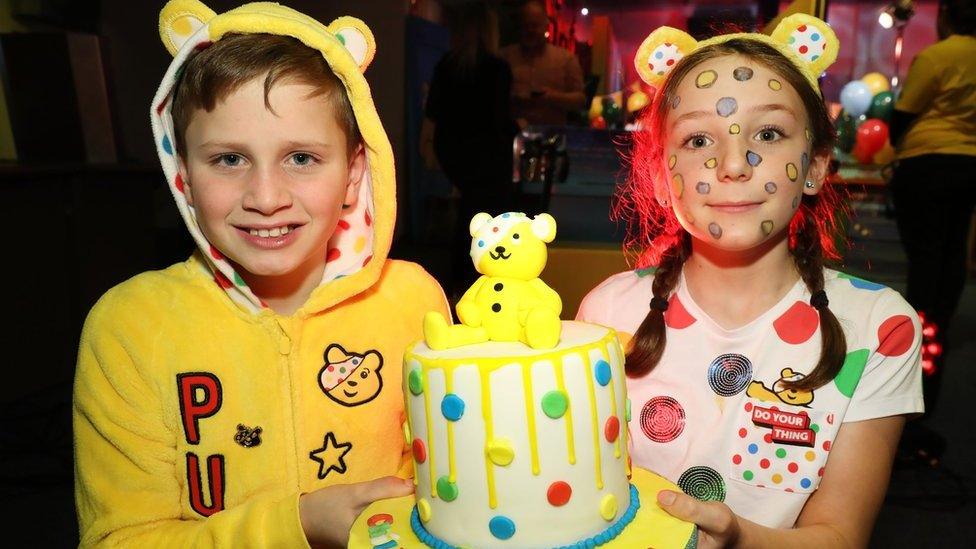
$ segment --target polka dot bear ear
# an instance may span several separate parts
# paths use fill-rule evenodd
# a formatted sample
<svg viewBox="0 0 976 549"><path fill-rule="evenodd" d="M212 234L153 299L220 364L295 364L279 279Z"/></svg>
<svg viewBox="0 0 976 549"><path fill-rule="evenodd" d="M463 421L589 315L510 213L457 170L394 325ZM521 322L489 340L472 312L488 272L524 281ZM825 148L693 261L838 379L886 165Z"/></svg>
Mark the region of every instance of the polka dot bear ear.
<svg viewBox="0 0 976 549"><path fill-rule="evenodd" d="M359 67L360 72L364 72L372 61L376 48L373 34L363 21L353 17L346 16L336 19L326 27L345 47Z"/></svg>
<svg viewBox="0 0 976 549"><path fill-rule="evenodd" d="M159 32L161 40L169 53L174 56L189 39L212 18L216 16L215 12L197 0L171 0L161 10L159 18Z"/></svg>
<svg viewBox="0 0 976 549"><path fill-rule="evenodd" d="M784 45L798 57L805 64L804 68L815 81L836 59L839 51L839 42L835 34L828 24L818 18L805 14L794 14L782 20L770 36L773 40Z"/></svg>
<svg viewBox="0 0 976 549"><path fill-rule="evenodd" d="M679 60L690 53L698 46L698 42L684 31L670 27L664 26L653 31L642 43L638 49L635 58L635 67L644 82L656 88L660 87L667 76Z"/></svg>

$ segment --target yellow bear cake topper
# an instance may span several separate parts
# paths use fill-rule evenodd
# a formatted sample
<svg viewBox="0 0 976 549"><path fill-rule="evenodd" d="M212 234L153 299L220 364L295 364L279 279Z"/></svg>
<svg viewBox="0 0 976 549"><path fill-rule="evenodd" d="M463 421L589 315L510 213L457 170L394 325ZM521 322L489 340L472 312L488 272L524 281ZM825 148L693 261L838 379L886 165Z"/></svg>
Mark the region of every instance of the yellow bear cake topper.
<svg viewBox="0 0 976 549"><path fill-rule="evenodd" d="M635 66L638 73L647 84L659 88L678 61L695 50L707 46L721 43L734 39L746 39L760 41L775 48L794 63L799 68L813 88L819 93L818 78L837 58L839 43L834 32L826 22L813 16L805 14L795 14L783 19L770 35L758 33L735 33L716 36L700 42L681 30L665 26L656 29L642 43L635 56Z"/></svg>
<svg viewBox="0 0 976 549"><path fill-rule="evenodd" d="M561 331L560 315L562 306L560 296L539 278L546 264L548 243L556 237L556 223L552 216L544 213L531 218L520 212L509 212L493 217L485 212L475 215L468 226L472 237L471 256L476 269L482 275L463 295L455 308L461 325L450 325L438 312L430 312L425 316L423 329L428 347L437 350L490 341L520 341L535 349L550 349L558 344Z"/></svg>

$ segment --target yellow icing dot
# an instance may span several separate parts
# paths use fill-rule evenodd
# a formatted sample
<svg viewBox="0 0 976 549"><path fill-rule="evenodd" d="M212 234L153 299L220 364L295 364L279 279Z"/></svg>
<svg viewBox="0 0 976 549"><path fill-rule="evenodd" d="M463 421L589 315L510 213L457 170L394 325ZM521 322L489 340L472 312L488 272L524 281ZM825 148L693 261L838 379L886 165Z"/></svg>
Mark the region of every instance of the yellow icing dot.
<svg viewBox="0 0 976 549"><path fill-rule="evenodd" d="M774 79L770 79L768 83L769 87L773 90L775 91L779 91L782 87L782 85L778 80Z"/></svg>
<svg viewBox="0 0 976 549"><path fill-rule="evenodd" d="M684 186L683 183L683 177L679 174L675 174L672 179L672 191L676 198L681 198L683 191Z"/></svg>
<svg viewBox="0 0 976 549"><path fill-rule="evenodd" d="M486 453L489 459L495 464L501 466L507 466L514 460L514 450L510 441L503 438L496 438L489 441L486 449Z"/></svg>
<svg viewBox="0 0 976 549"><path fill-rule="evenodd" d="M696 79L696 86L700 88L706 88L712 85L716 81L717 77L717 73L713 70L708 70L699 74Z"/></svg>
<svg viewBox="0 0 976 549"><path fill-rule="evenodd" d="M815 452L811 451L807 451L805 454L805 459L809 461L814 461L816 456Z"/></svg>
<svg viewBox="0 0 976 549"><path fill-rule="evenodd" d="M786 170L788 177L791 181L796 181L798 174L797 167L792 163L788 163L786 166Z"/></svg>
<svg viewBox="0 0 976 549"><path fill-rule="evenodd" d="M429 503L426 499L422 498L418 500L417 505L418 513L420 518L423 522L427 522L430 520L432 511Z"/></svg>
<svg viewBox="0 0 976 549"><path fill-rule="evenodd" d="M354 247L354 251L357 253L361 252L365 245L366 240L364 236L359 236L355 242Z"/></svg>
<svg viewBox="0 0 976 549"><path fill-rule="evenodd" d="M173 21L171 27L174 32L182 36L187 36L191 34L192 30L192 26L189 17L182 17Z"/></svg>
<svg viewBox="0 0 976 549"><path fill-rule="evenodd" d="M669 164L668 162L669 169L673 169L676 164L676 155L671 155L669 159Z"/></svg>
<svg viewBox="0 0 976 549"><path fill-rule="evenodd" d="M775 484L779 484L783 481L782 475L781 475L777 473L777 474L772 475L772 482Z"/></svg>
<svg viewBox="0 0 976 549"><path fill-rule="evenodd" d="M716 167L717 163L717 159L715 158L709 158L705 163L705 167L711 169Z"/></svg>
<svg viewBox="0 0 976 549"><path fill-rule="evenodd" d="M602 498L600 505L600 511L601 515L605 520L610 521L616 517L618 509L617 501L614 495L608 494Z"/></svg>
<svg viewBox="0 0 976 549"><path fill-rule="evenodd" d="M740 126L738 124L734 123L730 126L729 131L729 133L735 135L739 134L741 130Z"/></svg>

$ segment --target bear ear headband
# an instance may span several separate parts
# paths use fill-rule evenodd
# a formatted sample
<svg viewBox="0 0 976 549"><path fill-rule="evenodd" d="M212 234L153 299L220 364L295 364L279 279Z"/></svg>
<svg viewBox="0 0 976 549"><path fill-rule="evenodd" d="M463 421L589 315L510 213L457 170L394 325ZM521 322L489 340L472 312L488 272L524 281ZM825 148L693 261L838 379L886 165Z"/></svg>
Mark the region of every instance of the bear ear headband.
<svg viewBox="0 0 976 549"><path fill-rule="evenodd" d="M176 55L187 41L205 26L212 42L229 32L248 33L268 33L295 37L319 50L317 42L321 40L333 40L350 55L360 71L364 72L372 60L375 53L375 40L370 30L361 20L351 17L341 17L326 26L301 13L279 5L267 3L257 3L247 4L219 15L198 0L170 0L161 11L159 19L159 31L162 41L171 55Z"/></svg>
<svg viewBox="0 0 976 549"><path fill-rule="evenodd" d="M651 33L640 46L635 57L635 67L644 82L656 88L660 88L675 65L680 59L699 48L738 38L760 41L774 47L796 65L814 89L820 94L817 78L837 59L839 44L835 34L827 23L813 16L805 14L795 14L783 19L770 35L758 33L737 33L721 35L699 42L684 31L667 26L661 27Z"/></svg>

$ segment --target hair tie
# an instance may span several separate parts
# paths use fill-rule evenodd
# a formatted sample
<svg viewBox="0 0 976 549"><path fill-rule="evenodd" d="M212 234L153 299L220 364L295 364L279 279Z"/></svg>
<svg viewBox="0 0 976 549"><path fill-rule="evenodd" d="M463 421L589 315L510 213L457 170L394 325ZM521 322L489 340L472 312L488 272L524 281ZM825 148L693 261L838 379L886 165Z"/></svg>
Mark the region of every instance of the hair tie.
<svg viewBox="0 0 976 549"><path fill-rule="evenodd" d="M650 309L659 311L664 312L668 309L669 303L667 299L660 297L655 297L651 298L650 305Z"/></svg>
<svg viewBox="0 0 976 549"><path fill-rule="evenodd" d="M810 305L815 308L819 310L828 307L829 301L825 291L821 289L813 293L810 299Z"/></svg>

